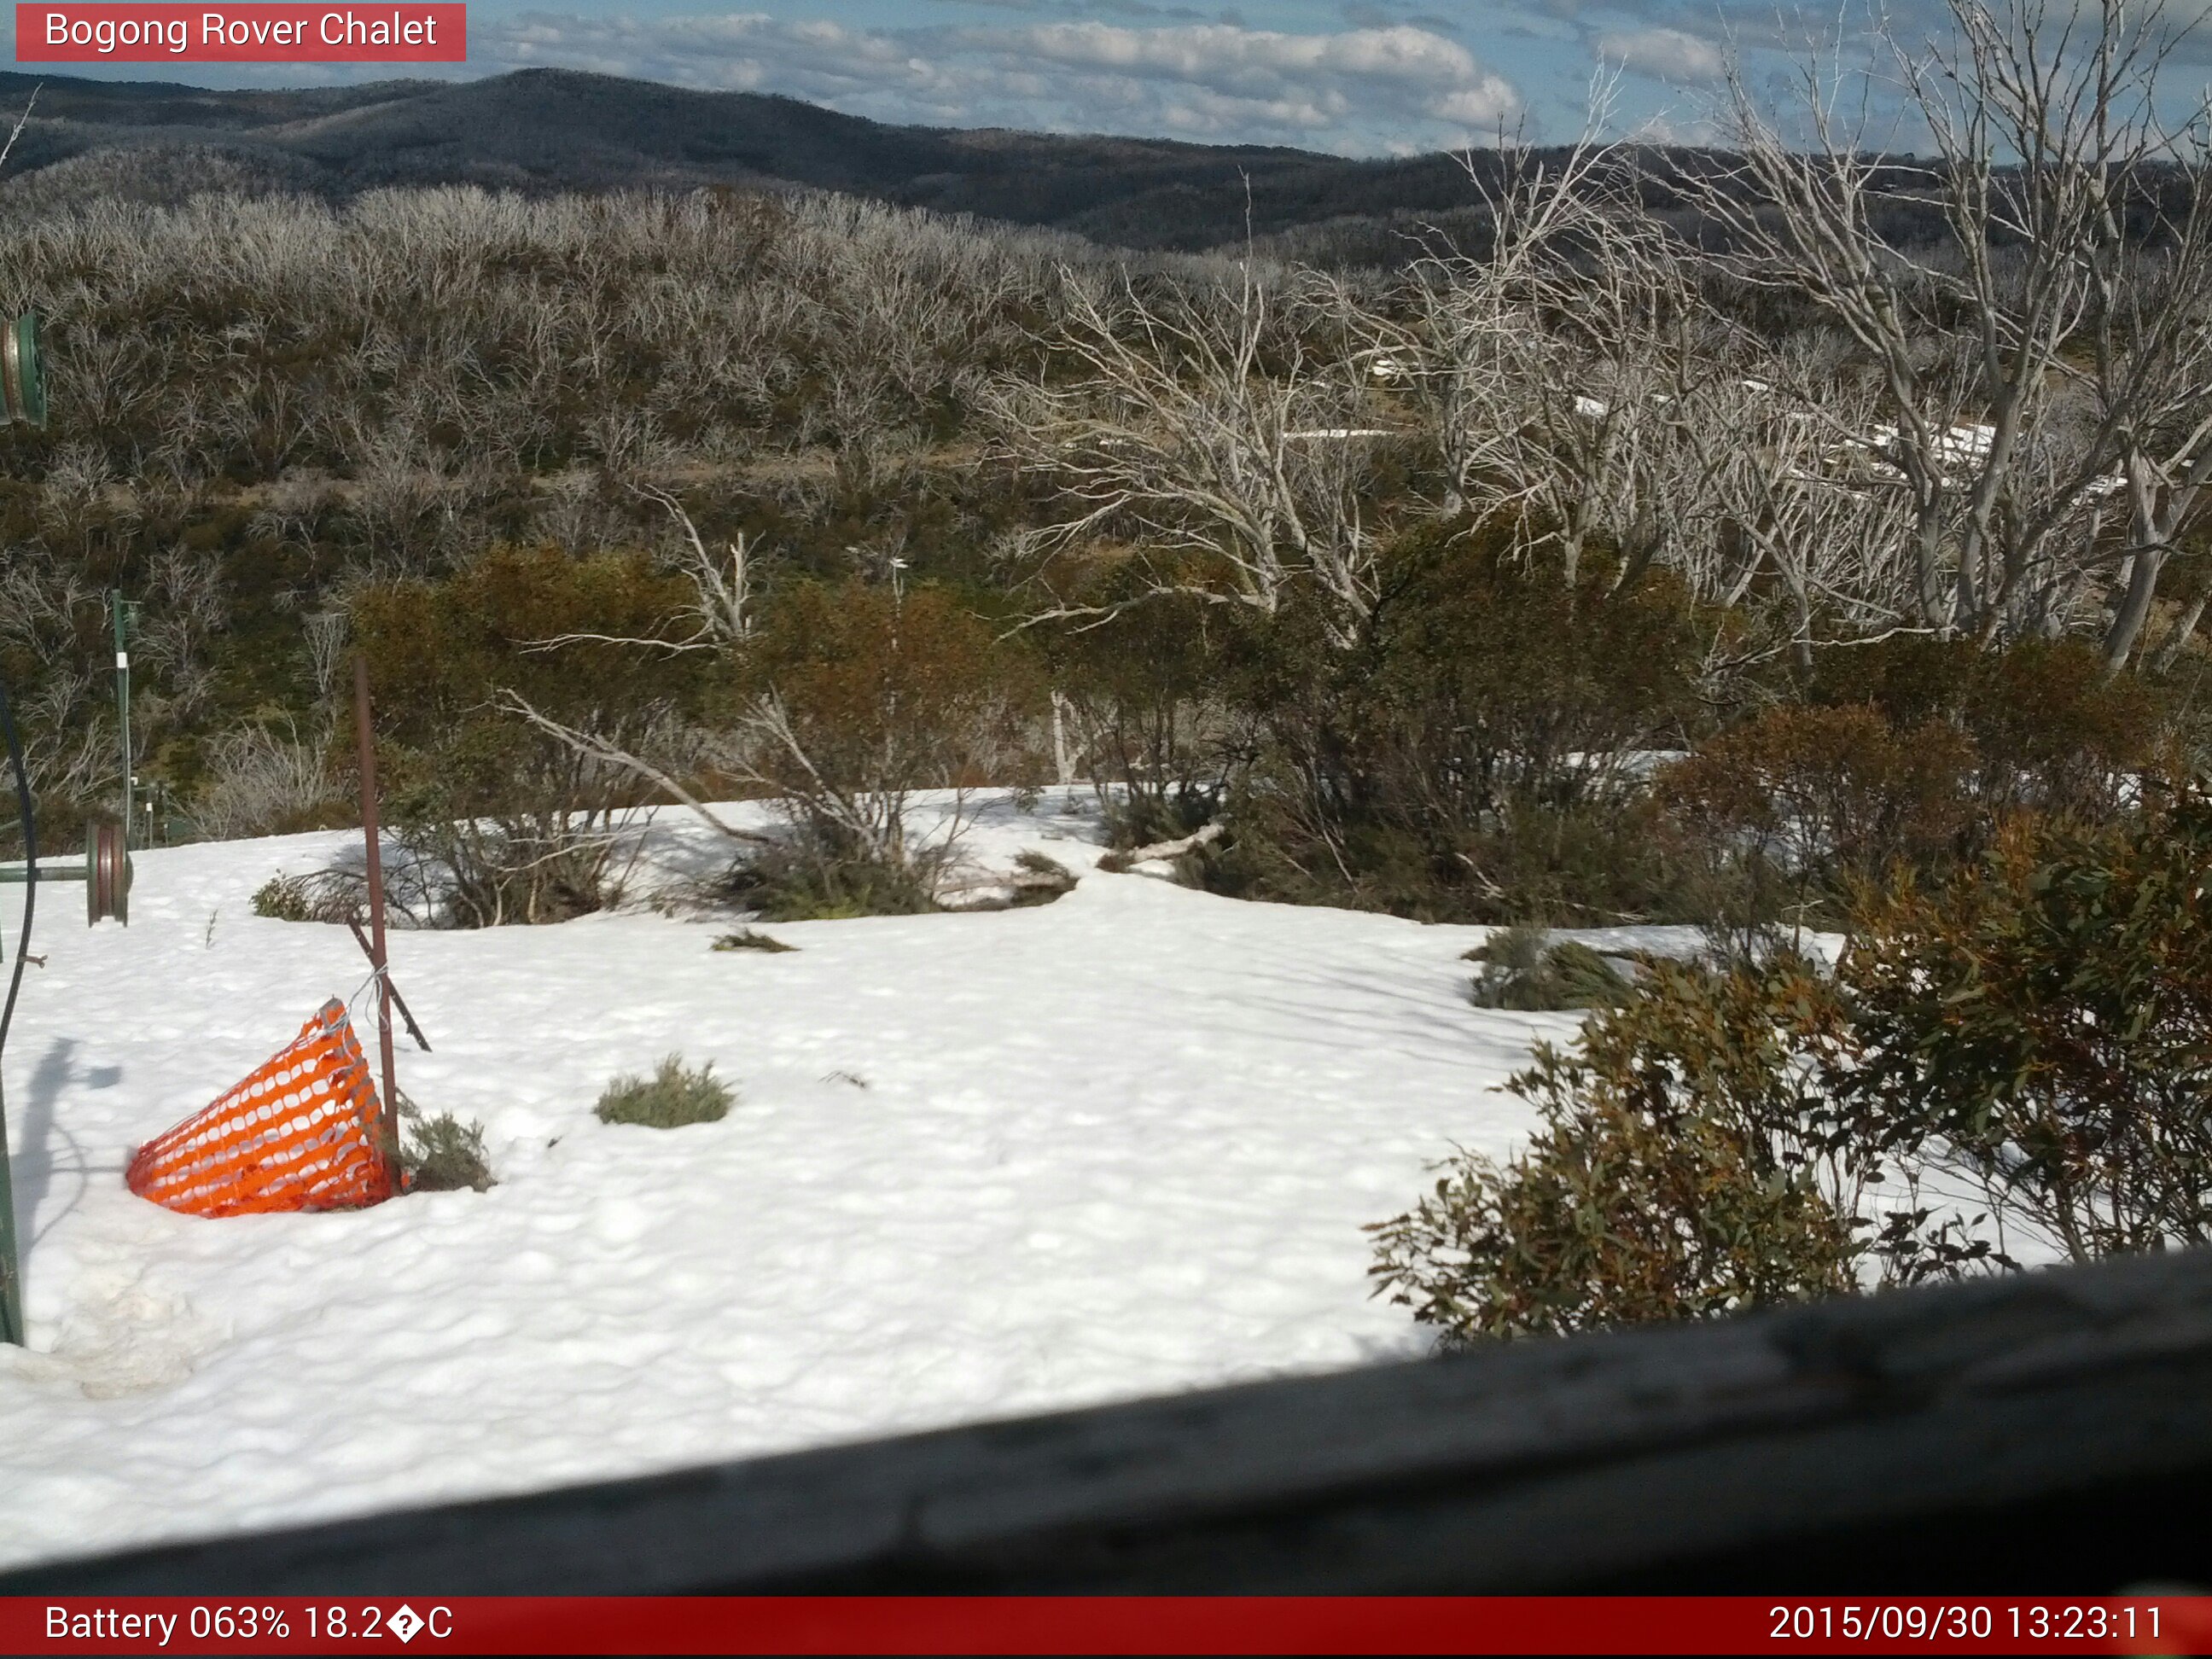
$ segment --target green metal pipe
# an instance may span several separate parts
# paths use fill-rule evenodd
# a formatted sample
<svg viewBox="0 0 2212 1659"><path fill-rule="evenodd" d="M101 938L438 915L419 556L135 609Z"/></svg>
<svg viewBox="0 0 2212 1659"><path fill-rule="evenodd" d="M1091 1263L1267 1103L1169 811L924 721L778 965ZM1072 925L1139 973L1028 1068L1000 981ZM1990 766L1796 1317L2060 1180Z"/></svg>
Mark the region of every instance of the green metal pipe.
<svg viewBox="0 0 2212 1659"><path fill-rule="evenodd" d="M39 869L36 824L26 767L6 688L0 684L0 729L13 779L28 874L23 901L18 948L3 1004L0 1004L0 1054L3 1055L32 937ZM0 1341L21 1346L26 1345L20 1243L17 1235L7 1140L4 1088L0 1088Z"/></svg>
<svg viewBox="0 0 2212 1659"><path fill-rule="evenodd" d="M11 1174L3 1141L0 1143L0 1342L18 1346L27 1346L22 1306L20 1244L16 1234ZM6 1124L4 1091L0 1090L0 1136L4 1136Z"/></svg>
<svg viewBox="0 0 2212 1659"><path fill-rule="evenodd" d="M133 800L133 762L131 728L129 632L137 605L125 600L120 590L110 591L115 658L116 684L122 761L121 817L122 845L126 855L130 846Z"/></svg>
<svg viewBox="0 0 2212 1659"><path fill-rule="evenodd" d="M39 319L35 314L27 313L0 321L0 424L19 422L43 429L47 418Z"/></svg>
<svg viewBox="0 0 2212 1659"><path fill-rule="evenodd" d="M13 781L26 855L23 880L25 890L17 954L0 1012L0 1054L4 1053L32 933L38 879L43 872L38 857L36 827L27 769L5 688L0 685L0 728ZM27 313L0 324L0 423L18 422L43 428L47 415L36 315ZM0 1341L21 1346L26 1344L20 1243L17 1237L7 1140L4 1088L0 1088Z"/></svg>

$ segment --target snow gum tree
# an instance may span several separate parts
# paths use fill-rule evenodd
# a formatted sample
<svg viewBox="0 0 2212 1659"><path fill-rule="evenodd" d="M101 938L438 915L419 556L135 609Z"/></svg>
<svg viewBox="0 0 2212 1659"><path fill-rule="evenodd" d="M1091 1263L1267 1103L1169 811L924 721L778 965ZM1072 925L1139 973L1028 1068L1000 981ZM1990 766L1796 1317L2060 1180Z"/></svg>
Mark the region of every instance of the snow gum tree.
<svg viewBox="0 0 2212 1659"><path fill-rule="evenodd" d="M1043 613L1057 620L1092 621L1136 604L1171 598L1273 617L1297 594L1312 598L1334 643L1350 644L1375 605L1379 544L1372 498L1377 444L1386 440L1360 363L1310 337L1322 307L1276 270L1261 270L1248 255L1229 275L1150 293L1132 280L1109 290L1066 270L1061 326L1044 341L1053 365L1037 382L1001 381L993 411L999 441L1016 464L1050 482L1061 506L1055 522L1017 544L1024 562L1034 567L1073 551L1130 562L1142 576L1132 593L1103 603L1049 602Z"/></svg>
<svg viewBox="0 0 2212 1659"><path fill-rule="evenodd" d="M1741 280L1803 297L1833 323L1851 348L1851 368L1876 390L1880 423L1859 439L1865 487L1893 494L1905 507L1908 618L1915 626L1990 640L2058 630L2085 607L2101 608L2105 657L2116 670L2138 648L2160 578L2212 471L2212 204L2207 202L2207 106L2200 96L2178 111L2164 65L2185 26L2159 5L2052 7L2039 0L1952 0L1953 37L1923 49L1893 36L1887 45L1911 118L1933 140L1933 161L1902 163L1875 153L1860 124L1844 119L1838 84L1808 65L1795 117L1810 143L1787 136L1738 75L1730 82L1723 139L1729 166L1684 175L1680 184L1727 235L1719 266ZM1929 209L1944 232L1936 246L1904 246L1877 228L1901 200Z"/></svg>

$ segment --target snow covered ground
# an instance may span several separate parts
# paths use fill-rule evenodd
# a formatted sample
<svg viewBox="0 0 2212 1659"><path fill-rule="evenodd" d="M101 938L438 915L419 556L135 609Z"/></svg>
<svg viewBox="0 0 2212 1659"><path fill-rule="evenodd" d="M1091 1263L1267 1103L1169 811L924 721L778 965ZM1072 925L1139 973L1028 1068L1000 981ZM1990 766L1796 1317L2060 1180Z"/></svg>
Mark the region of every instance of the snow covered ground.
<svg viewBox="0 0 2212 1659"><path fill-rule="evenodd" d="M202 1105L283 1044L325 997L358 992L365 965L344 928L257 919L249 897L274 872L315 868L357 836L327 834L139 854L131 927L82 927L74 888L52 888L5 1063L17 1212L25 1239L31 1351L0 1349L0 1559L10 1562L562 1483L1407 1354L1422 1346L1405 1313L1367 1297L1364 1224L1406 1208L1451 1142L1502 1154L1528 1127L1528 1109L1491 1087L1525 1061L1531 1036L1568 1036L1574 1017L1475 1010L1460 958L1487 930L1220 899L1140 875L1096 872L1096 817L1085 792L1048 793L1030 813L996 799L963 844L990 868L1032 847L1083 874L1073 893L1042 908L767 927L796 954L710 951L729 923L634 909L548 927L394 934L393 973L435 1048L400 1048L401 1085L424 1107L482 1121L500 1184L488 1194L418 1194L362 1212L196 1220L130 1194L120 1173L133 1146ZM599 1123L591 1109L605 1083L673 1052L715 1064L739 1095L726 1121L668 1132ZM723 857L717 838L678 814L663 818L653 866L670 876ZM1607 937L1663 946L1653 929Z"/></svg>

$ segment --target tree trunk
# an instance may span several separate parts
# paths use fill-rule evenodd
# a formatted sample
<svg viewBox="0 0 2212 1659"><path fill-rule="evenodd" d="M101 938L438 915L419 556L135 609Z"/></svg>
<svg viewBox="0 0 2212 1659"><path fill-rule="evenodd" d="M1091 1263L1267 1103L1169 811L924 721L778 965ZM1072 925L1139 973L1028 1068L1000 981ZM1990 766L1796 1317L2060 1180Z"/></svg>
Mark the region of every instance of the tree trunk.
<svg viewBox="0 0 2212 1659"><path fill-rule="evenodd" d="M2153 672L2164 673L2172 667L2192 635L2206 607L2208 596L2200 593L2189 605L2156 653L2152 664Z"/></svg>
<svg viewBox="0 0 2212 1659"><path fill-rule="evenodd" d="M2108 678L2121 672L2132 652L2148 614L2171 546L2141 465L2132 460L2127 470L2132 495L2130 529L2135 546L2127 568L2124 586L2104 641L2105 673Z"/></svg>
<svg viewBox="0 0 2212 1659"><path fill-rule="evenodd" d="M1064 714L1066 701L1064 694L1055 688L1049 693L1052 717L1052 736L1057 783L1065 787L1074 781L1074 763L1066 744Z"/></svg>

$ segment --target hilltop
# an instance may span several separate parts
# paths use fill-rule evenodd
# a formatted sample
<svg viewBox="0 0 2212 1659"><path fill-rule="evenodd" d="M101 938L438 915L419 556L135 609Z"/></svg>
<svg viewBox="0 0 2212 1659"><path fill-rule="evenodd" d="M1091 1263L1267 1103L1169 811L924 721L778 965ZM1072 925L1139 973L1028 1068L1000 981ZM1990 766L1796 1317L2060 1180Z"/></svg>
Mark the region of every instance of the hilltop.
<svg viewBox="0 0 2212 1659"><path fill-rule="evenodd" d="M95 194L167 200L210 183L246 191L304 191L337 199L382 186L467 184L537 192L651 186L806 187L1057 229L1128 246L1201 249L1244 234L1249 193L1251 228L1261 234L1344 218L1448 211L1468 204L1465 169L1449 155L1376 161L1276 147L1203 145L1144 138L890 125L772 94L701 92L599 75L538 68L471 82L397 80L343 88L218 90L163 82L0 75L0 105L15 106L43 80L35 115L17 148L9 190L46 202Z"/></svg>

